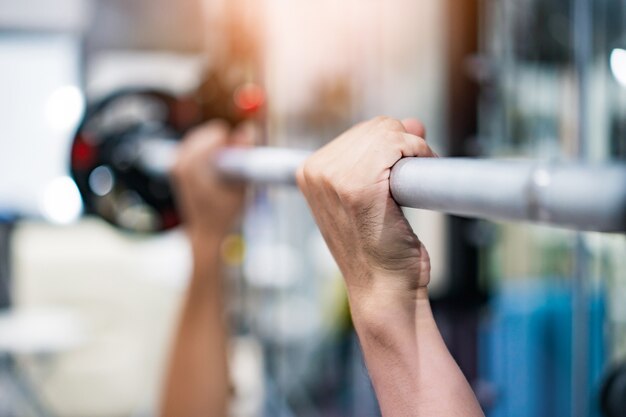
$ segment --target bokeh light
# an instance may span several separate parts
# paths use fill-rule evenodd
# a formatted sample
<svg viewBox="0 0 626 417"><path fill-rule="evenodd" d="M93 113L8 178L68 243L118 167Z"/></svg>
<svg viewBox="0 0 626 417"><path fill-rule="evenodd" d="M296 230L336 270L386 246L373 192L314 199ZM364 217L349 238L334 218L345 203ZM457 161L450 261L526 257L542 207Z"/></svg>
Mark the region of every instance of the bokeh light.
<svg viewBox="0 0 626 417"><path fill-rule="evenodd" d="M80 216L82 212L82 201L77 187L72 179L66 176L56 178L49 183L42 194L41 203L41 209L44 216L48 221L58 224L68 224L77 220Z"/></svg>
<svg viewBox="0 0 626 417"><path fill-rule="evenodd" d="M71 85L66 85L58 88L49 96L44 109L46 121L51 128L55 130L66 131L75 128L83 114L85 104L85 100L81 91L78 87Z"/></svg>

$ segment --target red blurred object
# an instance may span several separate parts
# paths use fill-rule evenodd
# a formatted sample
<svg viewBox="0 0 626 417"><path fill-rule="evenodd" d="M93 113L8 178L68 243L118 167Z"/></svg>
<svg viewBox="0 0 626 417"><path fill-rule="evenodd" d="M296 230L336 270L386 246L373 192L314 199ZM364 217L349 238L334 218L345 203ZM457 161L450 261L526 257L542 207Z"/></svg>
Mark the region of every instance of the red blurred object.
<svg viewBox="0 0 626 417"><path fill-rule="evenodd" d="M163 229L169 229L179 225L180 223L180 219L176 211L170 209L166 209L160 213L161 221L161 225Z"/></svg>
<svg viewBox="0 0 626 417"><path fill-rule="evenodd" d="M78 169L82 169L82 170L91 168L95 162L97 154L96 149L87 142L83 136L79 135L76 139L72 147L71 157L73 166Z"/></svg>
<svg viewBox="0 0 626 417"><path fill-rule="evenodd" d="M252 113L258 111L262 107L265 102L265 92L261 87L253 83L248 83L238 88L235 92L234 97L234 101L237 107L245 112Z"/></svg>

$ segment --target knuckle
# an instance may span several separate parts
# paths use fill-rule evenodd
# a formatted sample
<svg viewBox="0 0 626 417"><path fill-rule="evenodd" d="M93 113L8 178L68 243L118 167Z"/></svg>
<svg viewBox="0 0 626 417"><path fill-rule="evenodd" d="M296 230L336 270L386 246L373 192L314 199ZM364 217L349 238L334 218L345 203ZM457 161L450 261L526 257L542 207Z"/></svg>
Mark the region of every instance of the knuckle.
<svg viewBox="0 0 626 417"><path fill-rule="evenodd" d="M316 180L319 174L316 167L314 161L310 160L307 160L301 169L301 176L304 183L314 183Z"/></svg>
<svg viewBox="0 0 626 417"><path fill-rule="evenodd" d="M375 124L379 125L387 123L390 118L388 116L380 115L382 116L377 116L372 119L371 122Z"/></svg>
<svg viewBox="0 0 626 417"><path fill-rule="evenodd" d="M403 146L405 142L403 136L399 133L395 131L388 131L385 135L385 141L387 146L391 145L395 148Z"/></svg>
<svg viewBox="0 0 626 417"><path fill-rule="evenodd" d="M382 129L394 131L404 131L404 127L400 121L396 119L385 116L381 116L378 118L378 124Z"/></svg>
<svg viewBox="0 0 626 417"><path fill-rule="evenodd" d="M180 159L177 159L173 165L170 170L170 174L175 180L179 180L185 176L186 168L185 169L186 164Z"/></svg>
<svg viewBox="0 0 626 417"><path fill-rule="evenodd" d="M187 131L184 137L182 142L183 142L182 146L189 146L190 143L197 141L205 137L207 131L207 127L203 125L204 126L198 126L194 127Z"/></svg>
<svg viewBox="0 0 626 417"><path fill-rule="evenodd" d="M311 159L304 164L301 175L301 181L305 183L307 188L314 188L328 190L336 190L337 186L337 179L336 170L329 164L322 160Z"/></svg>
<svg viewBox="0 0 626 417"><path fill-rule="evenodd" d="M404 148L405 144L404 139L401 135L396 132L391 132L387 131L382 135L380 140L378 140L373 150L382 155L387 155L391 153L395 154L398 150Z"/></svg>
<svg viewBox="0 0 626 417"><path fill-rule="evenodd" d="M359 200L359 196L350 182L344 180L342 181L338 181L333 187L335 191L342 203L349 207L352 207L358 204Z"/></svg>
<svg viewBox="0 0 626 417"><path fill-rule="evenodd" d="M296 174L296 182L298 186L303 191L306 187L305 173L304 170L305 170L304 165L302 165L297 169Z"/></svg>
<svg viewBox="0 0 626 417"><path fill-rule="evenodd" d="M189 141L182 143L178 149L175 159L171 168L170 167L170 172L173 177L179 179L188 175L193 169L196 153L197 146L193 145L193 143Z"/></svg>
<svg viewBox="0 0 626 417"><path fill-rule="evenodd" d="M224 140L228 136L229 130L228 124L222 120L216 119L190 129L183 140L183 145L194 146L194 144L202 143L204 147L210 145L215 146Z"/></svg>
<svg viewBox="0 0 626 417"><path fill-rule="evenodd" d="M178 174L182 171L185 164L186 156L186 146L183 142L179 147L176 152L173 162L169 171L173 174Z"/></svg>
<svg viewBox="0 0 626 417"><path fill-rule="evenodd" d="M332 173L327 170L324 170L319 173L318 180L318 182L322 187L327 188L335 189L336 187L335 181L335 177Z"/></svg>
<svg viewBox="0 0 626 417"><path fill-rule="evenodd" d="M215 118L210 121L206 124L207 127L212 129L224 131L229 131L230 129L230 124L224 119L219 118Z"/></svg>

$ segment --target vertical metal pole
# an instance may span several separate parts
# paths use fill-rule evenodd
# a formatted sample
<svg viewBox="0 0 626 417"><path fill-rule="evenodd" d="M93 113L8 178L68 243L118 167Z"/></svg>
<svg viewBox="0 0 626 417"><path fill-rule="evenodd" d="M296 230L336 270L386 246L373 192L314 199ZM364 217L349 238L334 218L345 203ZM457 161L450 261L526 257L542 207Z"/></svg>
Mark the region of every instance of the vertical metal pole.
<svg viewBox="0 0 626 417"><path fill-rule="evenodd" d="M5 309L9 307L11 303L10 294L10 243L11 231L14 226L10 223L3 223L0 218L0 309Z"/></svg>
<svg viewBox="0 0 626 417"><path fill-rule="evenodd" d="M475 383L478 377L478 317L484 298L479 280L478 255L478 248L471 238L471 231L477 227L477 221L449 215L447 223L447 234L449 283L446 293L433 301L433 309L438 321L449 330L444 337L449 348L470 383ZM457 157L468 156L473 147L471 142L476 139L478 128L478 105L479 85L466 70L468 59L479 52L479 0L447 0L446 5L448 32L447 51L448 67L447 82L448 86L447 109L449 123L447 123L447 155Z"/></svg>
<svg viewBox="0 0 626 417"><path fill-rule="evenodd" d="M575 268L572 286L572 385L571 391L572 395L571 405L572 409L572 417L589 417L589 410L590 396L589 389L591 385L589 381L590 374L589 365L590 346L589 335L589 286L587 282L589 270L588 265L588 254L582 233L578 232L576 236L575 257Z"/></svg>
<svg viewBox="0 0 626 417"><path fill-rule="evenodd" d="M572 286L572 378L572 417L588 417L590 409L589 380L589 320L588 307L589 299L587 277L589 272L588 263L588 255L583 235L579 232L576 236L575 261L575 268ZM589 73L592 57L593 18L592 0L573 0L573 16L572 35L577 82L578 97L577 106L577 156L580 161L587 159L586 139L588 129L589 91Z"/></svg>

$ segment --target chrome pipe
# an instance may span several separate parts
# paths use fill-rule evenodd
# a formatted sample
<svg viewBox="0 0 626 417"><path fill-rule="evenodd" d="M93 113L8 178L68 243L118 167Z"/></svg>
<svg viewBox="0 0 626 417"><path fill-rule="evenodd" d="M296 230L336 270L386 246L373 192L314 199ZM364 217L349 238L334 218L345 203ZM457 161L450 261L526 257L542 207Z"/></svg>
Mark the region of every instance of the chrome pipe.
<svg viewBox="0 0 626 417"><path fill-rule="evenodd" d="M402 206L438 211L463 216L499 220L536 222L575 230L626 233L626 165L595 166L572 164L555 164L524 161L485 160L457 158L427 159L415 159L407 158L398 162L391 172L391 189L394 199Z"/></svg>
<svg viewBox="0 0 626 417"><path fill-rule="evenodd" d="M216 168L225 179L229 180L244 181L258 184L281 185L295 185L295 174L298 168L313 152L308 151L282 148L258 147L256 148L233 148L222 150L217 156L215 163ZM142 139L138 144L137 163L143 169L153 175L162 176L169 173L175 162L179 142L172 139L162 138Z"/></svg>
<svg viewBox="0 0 626 417"><path fill-rule="evenodd" d="M575 230L626 233L626 164L597 166L574 164L562 164L512 160L489 160L458 158L404 158L392 168L390 183L392 196L401 206L435 211L462 216L509 221L525 221L546 224ZM218 170L225 178L263 184L295 184L295 174L297 169L312 152L307 151L266 147L249 149L228 149L220 152L215 163ZM140 153L140 161L144 168L155 174L166 175L174 162L176 145L156 140L153 144L145 142Z"/></svg>

